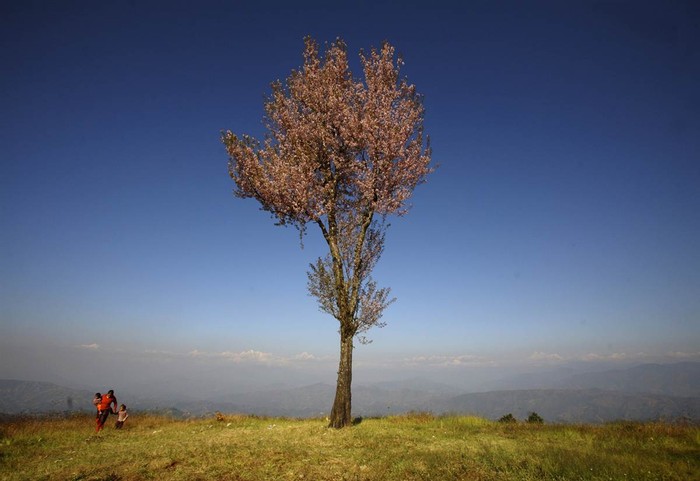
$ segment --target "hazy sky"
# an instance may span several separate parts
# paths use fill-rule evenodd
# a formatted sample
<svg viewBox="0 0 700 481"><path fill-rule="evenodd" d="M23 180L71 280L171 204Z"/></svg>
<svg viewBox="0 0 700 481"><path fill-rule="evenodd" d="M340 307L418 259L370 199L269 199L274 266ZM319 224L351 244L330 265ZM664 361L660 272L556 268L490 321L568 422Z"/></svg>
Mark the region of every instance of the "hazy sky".
<svg viewBox="0 0 700 481"><path fill-rule="evenodd" d="M235 199L219 132L225 129L262 137L262 104L271 84L302 64L303 37L310 34L321 43L345 39L355 75L360 76L358 53L389 40L406 61L402 72L425 97L426 123L438 169L415 193L410 214L391 221L385 253L374 276L399 299L385 313L386 328L369 332L374 343L356 348L357 380L422 374L456 380L473 375L478 367L556 365L563 362L700 360L700 10L696 2L463 2L347 2L344 7L327 2L47 2L4 2L0 14L1 84L0 175L0 377L43 380L84 385L167 382L204 383L225 372L233 383L334 380L338 353L337 321L320 312L306 290L307 265L324 252L319 232L312 225L301 249L297 230L277 227L253 200Z"/></svg>

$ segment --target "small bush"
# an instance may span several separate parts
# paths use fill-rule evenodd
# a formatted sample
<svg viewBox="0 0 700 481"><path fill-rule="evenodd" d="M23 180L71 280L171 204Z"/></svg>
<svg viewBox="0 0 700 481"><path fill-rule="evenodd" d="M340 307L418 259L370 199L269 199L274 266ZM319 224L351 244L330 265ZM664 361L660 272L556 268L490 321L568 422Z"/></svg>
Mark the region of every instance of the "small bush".
<svg viewBox="0 0 700 481"><path fill-rule="evenodd" d="M510 413L508 413L500 418L498 421L500 423L505 423L509 424L513 423L517 423L517 419Z"/></svg>
<svg viewBox="0 0 700 481"><path fill-rule="evenodd" d="M543 418L535 412L531 412L533 413L530 413L527 419L527 423L534 424L543 424L544 422Z"/></svg>

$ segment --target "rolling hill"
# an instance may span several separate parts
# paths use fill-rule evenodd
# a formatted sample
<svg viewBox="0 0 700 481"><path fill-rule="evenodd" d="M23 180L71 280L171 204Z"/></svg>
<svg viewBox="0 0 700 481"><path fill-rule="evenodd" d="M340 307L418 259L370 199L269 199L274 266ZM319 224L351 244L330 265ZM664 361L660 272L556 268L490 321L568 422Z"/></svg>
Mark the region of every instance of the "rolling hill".
<svg viewBox="0 0 700 481"><path fill-rule="evenodd" d="M460 393L448 387L418 380L353 386L353 413L365 417L383 416L414 411L424 411L436 414L472 414L495 420L510 412L517 418L524 419L531 412L536 412L548 422L572 423L583 422L590 423L620 420L670 420L685 419L700 423L700 397L699 393L700 363L681 363L673 365L643 365L628 369L574 375L557 381L561 388L502 390L478 393ZM151 410L183 417L209 415L217 411L274 416L303 417L317 417L326 415L331 406L335 388L328 384L320 383L301 387L230 394L219 399L143 399L125 392L117 392L120 402L125 402L133 410ZM13 380L0 380L0 414L25 414L93 410L91 400L94 393L41 382Z"/></svg>

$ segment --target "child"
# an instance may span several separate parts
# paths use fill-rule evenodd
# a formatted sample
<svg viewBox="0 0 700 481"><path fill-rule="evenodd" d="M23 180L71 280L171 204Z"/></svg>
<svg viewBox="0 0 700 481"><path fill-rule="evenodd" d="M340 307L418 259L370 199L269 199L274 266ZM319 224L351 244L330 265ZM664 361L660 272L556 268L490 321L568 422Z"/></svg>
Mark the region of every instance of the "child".
<svg viewBox="0 0 700 481"><path fill-rule="evenodd" d="M96 409L96 425L99 425L99 420L101 413L100 407L102 394L98 392L99 393L95 393L95 395L92 401L92 402Z"/></svg>
<svg viewBox="0 0 700 481"><path fill-rule="evenodd" d="M129 415L128 414L126 406L122 403L119 410L117 414L118 418L115 424L115 429L121 429Z"/></svg>
<svg viewBox="0 0 700 481"><path fill-rule="evenodd" d="M92 401L93 404L97 410L99 416L99 410L100 412L99 406L101 402L101 397L102 397L101 393L97 392L99 393L95 393L95 395Z"/></svg>

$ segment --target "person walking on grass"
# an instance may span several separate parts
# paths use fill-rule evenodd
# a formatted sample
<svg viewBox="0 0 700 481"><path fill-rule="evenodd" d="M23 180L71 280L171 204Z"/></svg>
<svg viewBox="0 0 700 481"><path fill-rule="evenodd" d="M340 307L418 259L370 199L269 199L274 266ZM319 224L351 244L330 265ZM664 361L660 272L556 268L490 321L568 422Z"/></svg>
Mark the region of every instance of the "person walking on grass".
<svg viewBox="0 0 700 481"><path fill-rule="evenodd" d="M96 428L96 432L99 432L103 428L110 413L112 414L116 414L115 408L117 408L118 404L113 390L109 390L108 393L102 396L101 401L99 405L99 410L100 412Z"/></svg>
<svg viewBox="0 0 700 481"><path fill-rule="evenodd" d="M100 407L102 395L101 393L97 392L94 397L92 401L93 404L96 409L96 426L99 425L100 416L101 414Z"/></svg>
<svg viewBox="0 0 700 481"><path fill-rule="evenodd" d="M121 429L129 416L126 406L123 404L121 404L119 410L117 414L117 420L115 424L115 429Z"/></svg>

